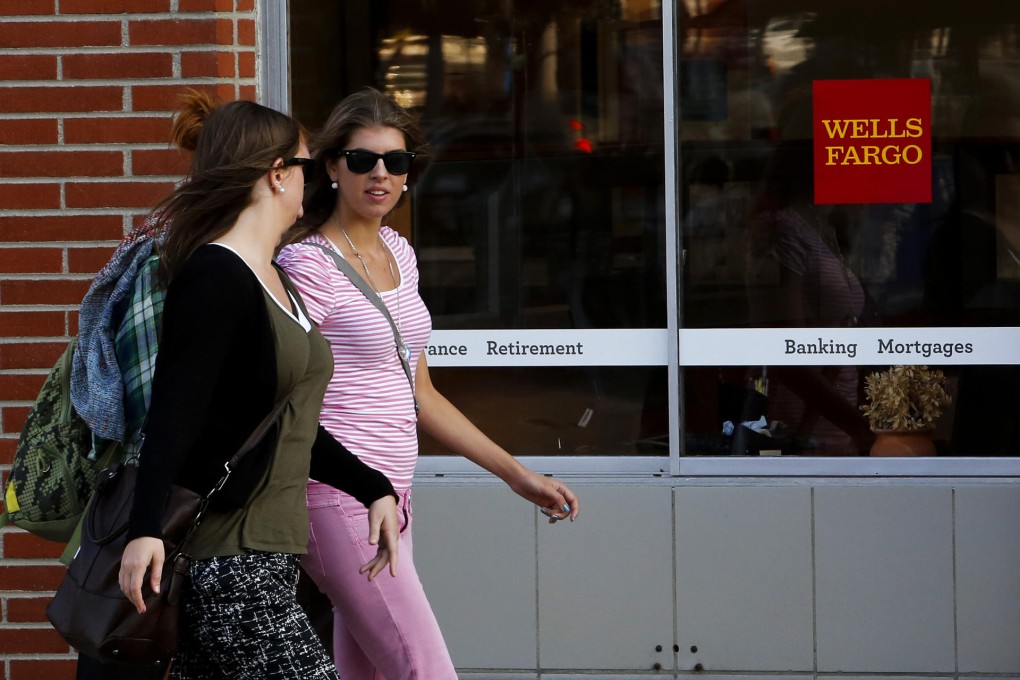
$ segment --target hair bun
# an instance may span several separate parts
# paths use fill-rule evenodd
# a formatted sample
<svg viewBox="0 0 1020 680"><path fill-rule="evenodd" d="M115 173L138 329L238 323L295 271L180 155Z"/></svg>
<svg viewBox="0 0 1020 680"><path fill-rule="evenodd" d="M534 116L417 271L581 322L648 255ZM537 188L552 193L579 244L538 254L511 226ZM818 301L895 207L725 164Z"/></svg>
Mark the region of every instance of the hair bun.
<svg viewBox="0 0 1020 680"><path fill-rule="evenodd" d="M219 106L219 102L207 92L189 88L178 97L179 102L176 111L171 138L172 142L181 149L188 151L194 151L197 147L199 137L208 116Z"/></svg>

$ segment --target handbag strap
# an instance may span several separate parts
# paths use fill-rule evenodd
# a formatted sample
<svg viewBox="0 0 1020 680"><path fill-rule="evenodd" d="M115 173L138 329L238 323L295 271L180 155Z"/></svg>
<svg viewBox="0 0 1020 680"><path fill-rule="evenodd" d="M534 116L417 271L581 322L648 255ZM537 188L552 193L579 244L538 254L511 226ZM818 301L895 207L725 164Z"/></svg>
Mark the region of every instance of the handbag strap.
<svg viewBox="0 0 1020 680"><path fill-rule="evenodd" d="M365 296L373 305L379 309L389 323L394 336L397 353L410 386L416 415L419 413L419 405L416 395L409 360L409 351L404 343L399 330L393 320L388 309L376 291L372 289L368 283L349 263L333 250L321 244L310 242L306 244L319 248L333 259L337 267Z"/></svg>
<svg viewBox="0 0 1020 680"><path fill-rule="evenodd" d="M203 518L212 496L224 486L232 473L243 457L255 447L263 438L268 431L276 422L289 401L290 392L281 398L275 403L273 408L263 419L250 434L237 451L224 465L225 472L212 489L204 496L192 524L184 538L180 543L177 552L181 552L192 536Z"/></svg>
<svg viewBox="0 0 1020 680"><path fill-rule="evenodd" d="M263 419L247 438L237 451L225 465L226 473L217 487L222 487L230 473L245 455L249 452L260 442L267 432L276 422L289 401L290 392L281 398L275 403L273 408Z"/></svg>
<svg viewBox="0 0 1020 680"><path fill-rule="evenodd" d="M225 486L232 472L237 466L245 455L251 451L264 437L268 431L277 421L290 400L291 391L277 399L272 409L253 430L235 453L224 465L224 474L204 497L191 527L178 548L178 553L183 553L183 549L190 539L200 523L208 507L211 497ZM281 268L277 267L285 288L307 316L307 311L288 276Z"/></svg>

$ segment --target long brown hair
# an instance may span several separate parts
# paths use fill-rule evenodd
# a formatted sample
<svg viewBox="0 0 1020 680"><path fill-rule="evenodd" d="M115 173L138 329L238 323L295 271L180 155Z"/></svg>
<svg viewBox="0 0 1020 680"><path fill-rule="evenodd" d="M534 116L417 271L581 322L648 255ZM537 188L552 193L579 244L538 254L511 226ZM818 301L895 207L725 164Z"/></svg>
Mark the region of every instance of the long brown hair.
<svg viewBox="0 0 1020 680"><path fill-rule="evenodd" d="M333 189L325 164L348 144L354 133L361 129L378 126L396 129L403 135L406 148L418 155L407 179L409 186L423 171L428 150L426 139L415 116L375 88L366 87L344 98L333 110L321 130L312 136L309 146L315 164L312 179L306 187L303 218L285 234L282 243L293 243L318 230L335 209L337 190ZM403 194L398 201L397 206L404 200Z"/></svg>
<svg viewBox="0 0 1020 680"><path fill-rule="evenodd" d="M189 176L157 208L159 224L166 227L166 236L159 248L161 277L167 284L199 246L215 240L230 229L240 214L251 202L253 187L277 159L294 156L305 133L295 120L279 112L249 101L235 101L220 105L204 92L190 90L181 96L173 127L172 140L178 147L194 152Z"/></svg>

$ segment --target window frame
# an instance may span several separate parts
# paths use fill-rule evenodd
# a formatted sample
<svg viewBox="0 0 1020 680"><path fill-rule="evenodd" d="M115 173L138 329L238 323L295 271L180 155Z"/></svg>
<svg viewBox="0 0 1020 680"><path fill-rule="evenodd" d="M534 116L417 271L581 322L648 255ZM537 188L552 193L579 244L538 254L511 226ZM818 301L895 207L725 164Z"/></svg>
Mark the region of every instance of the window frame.
<svg viewBox="0 0 1020 680"><path fill-rule="evenodd" d="M958 457L908 458L815 457L685 456L682 450L681 421L684 375L679 360L680 294L684 253L680 249L677 230L681 209L679 122L679 48L674 38L679 34L676 7L683 0L662 0L663 59L663 100L670 109L664 112L664 182L665 190L667 306L667 336L673 340L667 346L668 414L669 450L666 456L518 456L523 463L546 474L617 478L650 482L665 477L730 478L753 477L844 477L853 478L900 477L995 478L1020 476L1020 451L1017 458ZM266 106L290 113L289 3L258 3L259 30L257 37L260 58L257 62L259 98ZM489 474L460 456L422 456L415 476L424 479L476 477Z"/></svg>

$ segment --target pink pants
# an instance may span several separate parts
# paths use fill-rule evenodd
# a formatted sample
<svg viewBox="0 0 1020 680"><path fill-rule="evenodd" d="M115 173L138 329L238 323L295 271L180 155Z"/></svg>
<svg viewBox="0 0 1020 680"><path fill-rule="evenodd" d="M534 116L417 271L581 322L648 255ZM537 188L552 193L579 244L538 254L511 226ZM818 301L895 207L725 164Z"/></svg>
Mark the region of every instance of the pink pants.
<svg viewBox="0 0 1020 680"><path fill-rule="evenodd" d="M376 554L376 548L368 544L368 510L353 497L323 485L313 484L309 489L310 541L302 565L321 591L329 597L334 607L334 661L343 680L456 680L457 676L440 630L415 570L412 547L410 490L402 492L398 507L404 523L399 546L397 577L392 577L387 567L370 582L357 570Z"/></svg>

